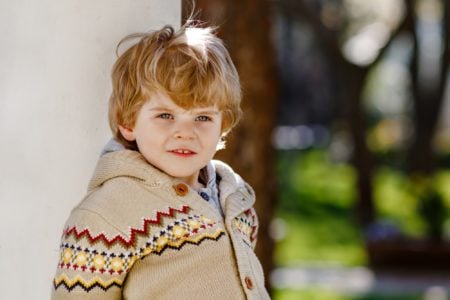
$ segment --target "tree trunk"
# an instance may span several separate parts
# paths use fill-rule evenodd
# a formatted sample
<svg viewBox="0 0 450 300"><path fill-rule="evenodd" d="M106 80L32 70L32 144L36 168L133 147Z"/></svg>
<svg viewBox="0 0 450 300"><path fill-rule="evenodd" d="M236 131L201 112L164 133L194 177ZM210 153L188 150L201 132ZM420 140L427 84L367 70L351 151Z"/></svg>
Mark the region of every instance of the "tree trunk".
<svg viewBox="0 0 450 300"><path fill-rule="evenodd" d="M276 124L278 89L275 55L270 38L271 27L270 20L270 6L268 1L258 0L198 0L195 8L200 11L199 19L212 26L219 25L219 35L224 41L239 72L243 91L243 101L242 106L244 114L243 119L238 127L234 129L227 139L227 146L225 151L219 152L217 157L230 164L255 190L257 197L256 208L260 223L259 235L256 253L261 261L265 272L266 284L270 289L269 275L273 267L273 255L274 243L269 234L269 229L273 214L277 195L275 171L274 172L275 155L271 140L272 131Z"/></svg>
<svg viewBox="0 0 450 300"><path fill-rule="evenodd" d="M415 133L409 153L409 168L411 172L419 173L428 175L432 173L435 167L435 156L433 150L433 139L443 102L447 80L448 71L450 59L449 51L450 25L450 4L446 1L441 1L444 8L444 17L442 21L444 51L440 61L441 70L440 71L437 84L430 87L419 82L420 75L419 64L419 52L416 22L411 23L411 31L413 32L414 48L411 70L413 86L414 114L414 125ZM414 5L413 1L407 1L407 5L408 13L415 16Z"/></svg>
<svg viewBox="0 0 450 300"><path fill-rule="evenodd" d="M372 179L374 162L372 154L368 148L366 138L367 125L366 122L366 115L362 103L364 86L369 69L359 67L344 61L341 65L341 70L338 71L341 79L340 84L346 90L340 94L346 98L341 102L346 103L346 118L353 141L353 151L352 162L357 172L357 189L358 195L355 208L357 217L360 225L365 228L376 220L376 214L373 199Z"/></svg>

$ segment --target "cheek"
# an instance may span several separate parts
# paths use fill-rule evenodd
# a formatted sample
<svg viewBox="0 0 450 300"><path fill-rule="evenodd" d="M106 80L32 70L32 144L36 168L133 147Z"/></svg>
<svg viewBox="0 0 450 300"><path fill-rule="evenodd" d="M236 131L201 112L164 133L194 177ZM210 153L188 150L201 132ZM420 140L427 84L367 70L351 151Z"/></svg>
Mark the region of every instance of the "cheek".
<svg viewBox="0 0 450 300"><path fill-rule="evenodd" d="M216 126L210 127L212 126L207 127L205 126L199 130L199 134L204 137L208 139L211 143L215 141L218 141L220 138L221 133L220 126Z"/></svg>
<svg viewBox="0 0 450 300"><path fill-rule="evenodd" d="M221 130L222 127L220 123L213 123L204 122L196 124L196 127L199 132L200 131L205 134L211 135L216 134L220 134Z"/></svg>
<svg viewBox="0 0 450 300"><path fill-rule="evenodd" d="M212 148L214 148L214 152L216 150L217 146L220 141L220 136L219 134L216 134L212 135L208 137L208 142L207 140L208 145Z"/></svg>

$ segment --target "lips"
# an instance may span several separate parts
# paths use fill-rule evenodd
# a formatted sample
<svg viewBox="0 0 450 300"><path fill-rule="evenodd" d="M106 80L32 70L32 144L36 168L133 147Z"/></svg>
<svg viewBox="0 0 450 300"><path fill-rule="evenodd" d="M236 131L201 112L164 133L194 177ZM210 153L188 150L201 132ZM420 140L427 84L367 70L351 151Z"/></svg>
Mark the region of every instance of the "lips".
<svg viewBox="0 0 450 300"><path fill-rule="evenodd" d="M187 157L192 156L196 154L197 153L193 151L188 149L172 149L174 150L169 150L168 152L175 155L183 157Z"/></svg>

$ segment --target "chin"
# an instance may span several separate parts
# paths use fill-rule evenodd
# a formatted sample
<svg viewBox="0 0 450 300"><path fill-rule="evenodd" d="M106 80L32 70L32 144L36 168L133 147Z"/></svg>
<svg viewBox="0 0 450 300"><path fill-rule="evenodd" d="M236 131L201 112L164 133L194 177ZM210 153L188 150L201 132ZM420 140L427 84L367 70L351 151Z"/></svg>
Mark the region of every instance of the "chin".
<svg viewBox="0 0 450 300"><path fill-rule="evenodd" d="M168 171L166 171L164 172L171 176L177 178L183 178L192 176L193 172L191 173L178 172L174 171L175 172Z"/></svg>

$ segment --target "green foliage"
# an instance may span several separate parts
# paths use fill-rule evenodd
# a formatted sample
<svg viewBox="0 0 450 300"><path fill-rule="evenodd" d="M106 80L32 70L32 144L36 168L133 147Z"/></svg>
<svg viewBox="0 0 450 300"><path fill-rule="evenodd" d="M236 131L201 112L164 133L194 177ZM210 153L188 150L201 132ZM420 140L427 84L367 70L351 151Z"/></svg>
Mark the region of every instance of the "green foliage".
<svg viewBox="0 0 450 300"><path fill-rule="evenodd" d="M366 258L359 228L355 224L351 208L355 197L354 190L354 172L350 166L342 164L333 164L327 157L326 152L318 150L304 151L299 156L298 152L280 152L279 159L280 189L280 203L278 216L286 222L286 237L278 243L275 252L275 260L276 264L285 266L310 261L325 261L347 265L358 265L366 263Z"/></svg>
<svg viewBox="0 0 450 300"><path fill-rule="evenodd" d="M379 218L383 219L387 219L391 222L395 223L405 234L412 236L422 236L424 233L424 222L418 217L418 203L417 199L411 192L410 182L406 176L399 171L394 170L390 168L381 168L375 173L373 184L375 205Z"/></svg>
<svg viewBox="0 0 450 300"><path fill-rule="evenodd" d="M448 219L448 209L450 206L450 171L439 170L435 175L430 177L410 176L392 168L383 167L385 168L379 168L374 177L374 199L379 218L388 219L396 224L406 235L414 237L424 237L428 234L440 234L445 220Z"/></svg>
<svg viewBox="0 0 450 300"><path fill-rule="evenodd" d="M334 210L347 210L350 205L354 202L355 196L355 175L352 167L346 164L334 164L329 160L325 151L317 150L312 150L299 153L297 152L279 152L279 169L281 197L281 210L290 211L294 210L299 214L309 213L308 209L313 209L317 207Z"/></svg>
<svg viewBox="0 0 450 300"><path fill-rule="evenodd" d="M285 238L278 243L275 250L275 263L279 266L286 266L312 262L328 262L328 263L352 266L365 264L367 259L365 253L363 243L358 228L347 219L332 215L318 217L304 217L284 214L283 218L287 225Z"/></svg>
<svg viewBox="0 0 450 300"><path fill-rule="evenodd" d="M364 244L361 234L361 230L356 223L353 208L356 193L355 172L349 164L335 164L329 160L326 151L317 149L304 151L279 151L278 156L278 167L280 195L277 217L285 222L285 237L277 242L275 253L275 263L279 266L293 266L310 265L316 263L350 266L365 265L367 260ZM376 170L373 179L374 199L379 219L387 220L397 226L401 232L409 236L420 237L425 235L427 227L420 213L423 205L417 193L420 185L402 172L391 168L384 167ZM411 300L422 299L421 295L390 295L370 293L366 295L352 296L340 294L330 291L311 288L298 290L283 289L274 291L274 299L281 300L297 299L320 300ZM428 180L438 194L447 210L450 206L450 171L441 170ZM446 214L447 225L450 231L450 222Z"/></svg>
<svg viewBox="0 0 450 300"><path fill-rule="evenodd" d="M427 225L427 235L436 240L441 240L443 233L444 224L447 213L443 203L442 198L439 193L433 189L431 189L424 193L420 199L419 211L423 217Z"/></svg>
<svg viewBox="0 0 450 300"><path fill-rule="evenodd" d="M436 174L434 178L435 188L436 190L442 197L446 206L446 207L450 207L450 171L448 170L439 170Z"/></svg>
<svg viewBox="0 0 450 300"><path fill-rule="evenodd" d="M315 300L420 300L424 298L420 295L415 294L409 295L385 294L376 293L372 293L361 295L345 295L321 289L314 289L309 289L301 290L285 289L279 290L275 290L273 298L277 300L296 300L300 299Z"/></svg>
<svg viewBox="0 0 450 300"><path fill-rule="evenodd" d="M276 290L273 298L279 300L296 300L300 299L317 300L343 300L350 299L338 294L332 292L314 289L300 290L284 289L282 290Z"/></svg>

